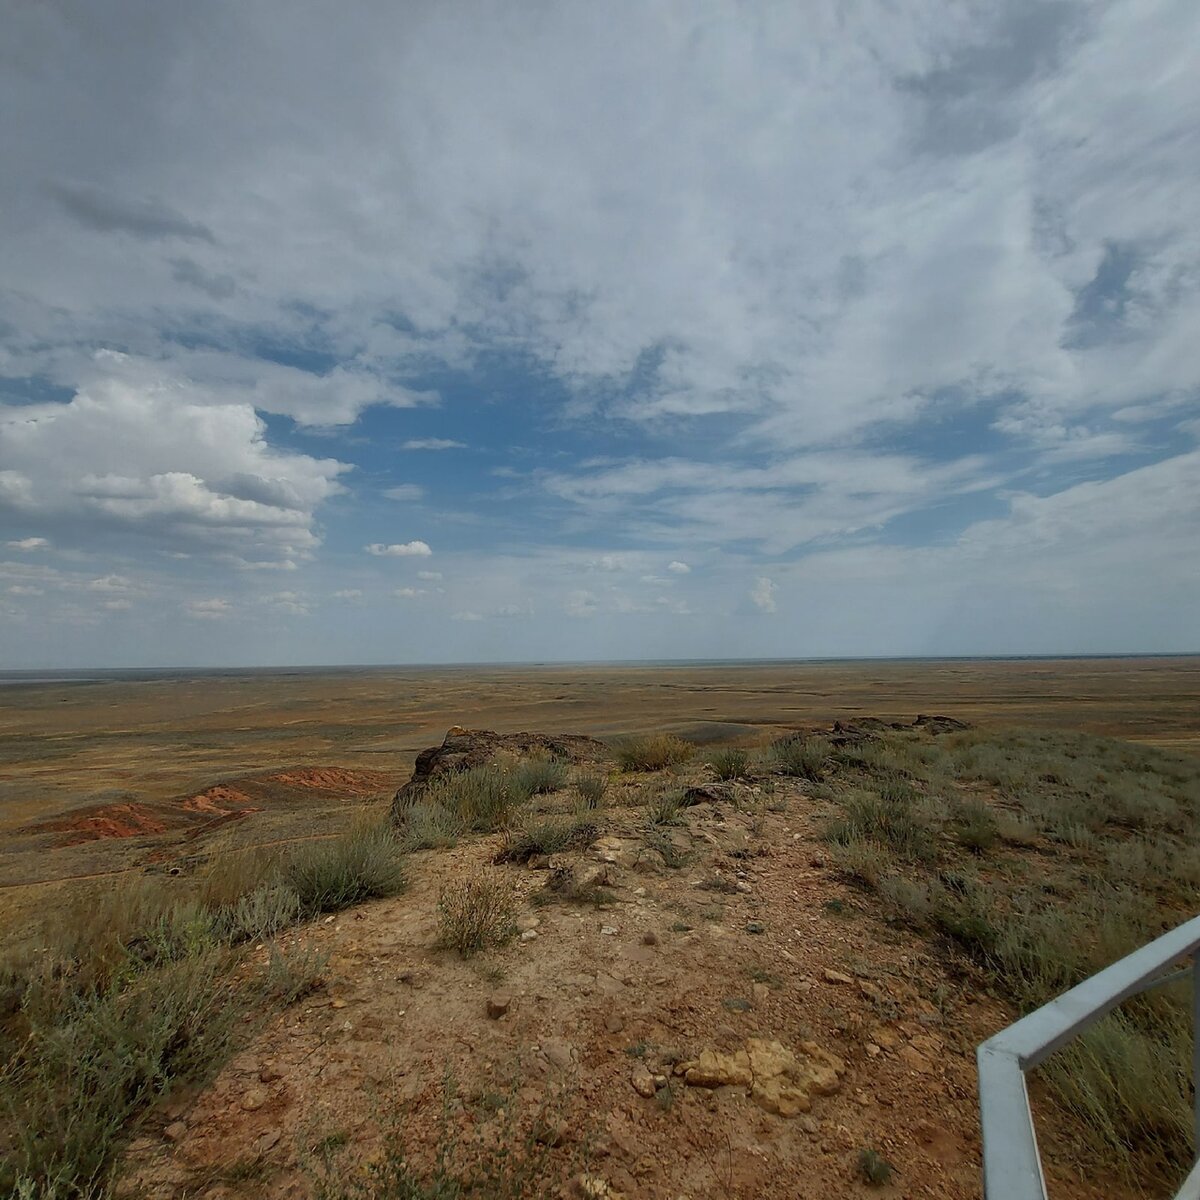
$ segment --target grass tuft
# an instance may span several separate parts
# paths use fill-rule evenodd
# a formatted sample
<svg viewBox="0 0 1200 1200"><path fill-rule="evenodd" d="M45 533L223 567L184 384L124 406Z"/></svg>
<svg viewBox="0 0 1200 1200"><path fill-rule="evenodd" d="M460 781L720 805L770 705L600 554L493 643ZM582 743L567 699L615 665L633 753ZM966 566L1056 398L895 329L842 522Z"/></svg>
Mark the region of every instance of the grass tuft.
<svg viewBox="0 0 1200 1200"><path fill-rule="evenodd" d="M824 776L831 749L830 742L826 738L798 736L777 742L771 748L771 755L776 770L785 775L803 778L818 783Z"/></svg>
<svg viewBox="0 0 1200 1200"><path fill-rule="evenodd" d="M734 748L727 748L716 751L709 756L708 763L719 780L726 781L743 779L747 776L749 768L749 756L746 750Z"/></svg>
<svg viewBox="0 0 1200 1200"><path fill-rule="evenodd" d="M693 746L675 735L660 733L627 739L616 747L617 760L622 770L629 772L651 772L682 764L692 757L694 750Z"/></svg>
<svg viewBox="0 0 1200 1200"><path fill-rule="evenodd" d="M465 958L486 949L505 944L515 935L515 900L512 888L506 879L496 872L486 871L460 882L446 885L440 892L437 907L439 932L438 943L441 947L456 950Z"/></svg>
<svg viewBox="0 0 1200 1200"><path fill-rule="evenodd" d="M301 911L308 916L341 910L367 900L397 894L405 886L405 872L401 843L388 823L360 824L336 839L312 843L294 852L283 864L283 879L298 898Z"/></svg>

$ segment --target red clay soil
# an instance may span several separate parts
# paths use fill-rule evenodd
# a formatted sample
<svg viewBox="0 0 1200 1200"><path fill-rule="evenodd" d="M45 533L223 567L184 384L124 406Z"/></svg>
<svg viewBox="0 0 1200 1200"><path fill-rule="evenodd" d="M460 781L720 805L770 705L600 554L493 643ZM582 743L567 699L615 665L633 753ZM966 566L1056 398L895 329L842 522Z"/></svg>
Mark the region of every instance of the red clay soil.
<svg viewBox="0 0 1200 1200"><path fill-rule="evenodd" d="M125 838L164 833L169 827L160 813L136 803L101 806L82 810L72 814L28 827L28 832L62 832L67 835L60 844L66 846L112 838Z"/></svg>
<svg viewBox="0 0 1200 1200"><path fill-rule="evenodd" d="M211 787L183 801L180 806L185 812L206 814L216 816L224 816L232 812L247 812L262 811L251 803L251 798L237 788L222 784Z"/></svg>

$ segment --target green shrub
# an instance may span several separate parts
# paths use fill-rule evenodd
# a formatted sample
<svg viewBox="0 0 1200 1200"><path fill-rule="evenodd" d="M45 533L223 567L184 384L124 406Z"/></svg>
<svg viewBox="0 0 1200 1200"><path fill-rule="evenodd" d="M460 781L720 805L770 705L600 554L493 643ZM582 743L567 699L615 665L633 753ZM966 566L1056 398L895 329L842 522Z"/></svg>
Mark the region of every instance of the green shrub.
<svg viewBox="0 0 1200 1200"><path fill-rule="evenodd" d="M515 810L529 798L514 789L511 777L495 766L485 766L438 777L425 791L421 799L426 805L442 807L459 818L465 832L490 833L506 828Z"/></svg>
<svg viewBox="0 0 1200 1200"><path fill-rule="evenodd" d="M836 865L848 878L872 888L876 888L892 866L888 856L878 844L868 840L848 838L834 843L831 853Z"/></svg>
<svg viewBox="0 0 1200 1200"><path fill-rule="evenodd" d="M607 776L597 773L588 773L576 777L575 786L580 798L581 804L585 809L594 810L599 809L602 805L608 789L609 781Z"/></svg>
<svg viewBox="0 0 1200 1200"><path fill-rule="evenodd" d="M390 825L379 822L359 825L338 838L309 844L294 852L283 864L284 881L298 897L301 911L307 915L338 911L369 899L395 895L405 886L405 867L401 845Z"/></svg>
<svg viewBox="0 0 1200 1200"><path fill-rule="evenodd" d="M843 816L827 827L826 838L837 845L865 841L872 842L910 861L931 861L936 855L936 830L917 804L895 801L889 802L877 796L862 793L849 796L845 801Z"/></svg>
<svg viewBox="0 0 1200 1200"><path fill-rule="evenodd" d="M512 888L504 876L486 870L461 882L447 885L440 892L437 905L439 932L438 944L445 948L456 950L465 958L487 948L504 944L515 934L515 901Z"/></svg>
<svg viewBox="0 0 1200 1200"><path fill-rule="evenodd" d="M17 1140L0 1168L0 1190L12 1191L21 1176L45 1191L59 1186L62 1195L85 1195L104 1186L129 1119L178 1084L199 1082L209 1078L226 1055L247 1008L229 953L217 950L168 964L125 982L56 997L42 996L25 1008L31 1019L30 1035L0 1073L0 1103ZM62 981L45 978L35 982L36 989L62 988Z"/></svg>
<svg viewBox="0 0 1200 1200"><path fill-rule="evenodd" d="M597 826L589 820L566 820L546 819L528 823L514 835L496 857L498 863L515 862L524 864L536 855L548 855L570 850L582 850L591 845L599 831Z"/></svg>
<svg viewBox="0 0 1200 1200"><path fill-rule="evenodd" d="M959 843L975 854L983 854L992 848L1000 837L997 821L990 808L980 800L971 800L961 805L954 814L953 823Z"/></svg>
<svg viewBox="0 0 1200 1200"><path fill-rule="evenodd" d="M892 1164L875 1150L870 1148L865 1148L859 1152L857 1163L859 1171L865 1181L872 1186L883 1186L891 1181L894 1170Z"/></svg>
<svg viewBox="0 0 1200 1200"><path fill-rule="evenodd" d="M694 747L675 735L661 733L628 739L617 746L616 751L618 763L625 772L643 772L656 771L686 762L694 754Z"/></svg>
<svg viewBox="0 0 1200 1200"><path fill-rule="evenodd" d="M519 763L510 773L509 782L512 793L518 802L523 802L535 795L553 792L567 785L569 777L568 767L564 762L552 759L530 759Z"/></svg>
<svg viewBox="0 0 1200 1200"><path fill-rule="evenodd" d="M827 739L820 737L805 737L801 736L774 743L770 751L776 769L784 775L799 777L818 782L823 778L832 747Z"/></svg>
<svg viewBox="0 0 1200 1200"><path fill-rule="evenodd" d="M646 811L648 821L652 826L675 825L680 824L680 814L683 802L683 792L678 788L653 793L648 801Z"/></svg>
<svg viewBox="0 0 1200 1200"><path fill-rule="evenodd" d="M464 823L460 815L438 803L431 803L423 799L405 809L402 837L404 848L409 851L448 848L454 846L464 831Z"/></svg>
<svg viewBox="0 0 1200 1200"><path fill-rule="evenodd" d="M728 748L714 752L707 761L719 780L733 780L745 778L748 772L749 764L749 755L744 749Z"/></svg>

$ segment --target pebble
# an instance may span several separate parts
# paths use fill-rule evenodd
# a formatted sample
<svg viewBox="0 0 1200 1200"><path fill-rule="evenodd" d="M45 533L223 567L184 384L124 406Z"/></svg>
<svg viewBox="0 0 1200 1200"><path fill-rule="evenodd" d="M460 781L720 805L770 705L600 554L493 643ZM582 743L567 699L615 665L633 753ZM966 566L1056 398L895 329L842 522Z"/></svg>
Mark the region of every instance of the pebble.
<svg viewBox="0 0 1200 1200"><path fill-rule="evenodd" d="M509 993L496 993L489 997L486 1003L486 1009L488 1017L494 1020L501 1018L508 1013L513 999Z"/></svg>
<svg viewBox="0 0 1200 1200"><path fill-rule="evenodd" d="M259 1109L267 1102L268 1094L263 1088L251 1088L244 1093L241 1102L241 1106L244 1111L255 1111Z"/></svg>
<svg viewBox="0 0 1200 1200"><path fill-rule="evenodd" d="M526 929L520 933L520 940L523 942L530 942L538 938L538 932L534 929Z"/></svg>
<svg viewBox="0 0 1200 1200"><path fill-rule="evenodd" d="M738 880L735 885L738 892L745 894L752 892L752 885L748 882L744 880Z"/></svg>
<svg viewBox="0 0 1200 1200"><path fill-rule="evenodd" d="M622 1033L625 1027L625 1023L622 1017L616 1013L612 1013L606 1018L605 1025L607 1031L612 1034L617 1034Z"/></svg>
<svg viewBox="0 0 1200 1200"><path fill-rule="evenodd" d="M185 1123L181 1121L175 1121L168 1125L163 1131L163 1135L166 1140L172 1143L176 1143L183 1138L187 1131L187 1127Z"/></svg>
<svg viewBox="0 0 1200 1200"><path fill-rule="evenodd" d="M283 1077L283 1073L274 1064L268 1063L262 1066L258 1076L260 1082L266 1084L272 1083L277 1081Z"/></svg>
<svg viewBox="0 0 1200 1200"><path fill-rule="evenodd" d="M645 1098L652 1098L657 1090L653 1074L644 1064L640 1063L633 1070L630 1081L633 1088L639 1095Z"/></svg>
<svg viewBox="0 0 1200 1200"><path fill-rule="evenodd" d="M749 921L745 927L745 931L750 934L762 934L766 931L763 923L758 921Z"/></svg>
<svg viewBox="0 0 1200 1200"><path fill-rule="evenodd" d="M610 936L618 934L618 928L610 925L601 925L600 934Z"/></svg>
<svg viewBox="0 0 1200 1200"><path fill-rule="evenodd" d="M852 977L842 972L832 969L826 968L823 973L824 978L827 982L846 985L851 985L855 982Z"/></svg>

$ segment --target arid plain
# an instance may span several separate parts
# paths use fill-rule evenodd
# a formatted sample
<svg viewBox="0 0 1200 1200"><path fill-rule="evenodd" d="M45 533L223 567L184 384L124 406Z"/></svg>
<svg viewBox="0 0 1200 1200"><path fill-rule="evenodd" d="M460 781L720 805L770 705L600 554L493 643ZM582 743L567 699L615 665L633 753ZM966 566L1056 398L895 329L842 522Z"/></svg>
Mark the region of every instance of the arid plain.
<svg viewBox="0 0 1200 1200"><path fill-rule="evenodd" d="M662 729L701 743L764 744L786 730L869 716L911 720L918 712L944 713L975 724L1087 731L1186 752L1200 752L1200 657L1158 658L792 662L695 665L558 665L286 670L184 673L166 678L12 685L0 690L0 908L18 929L28 908L40 908L56 883L142 867L148 856L168 861L216 834L236 845L271 843L333 831L349 810L381 801L409 776L417 752L440 741L449 726L581 733L602 738Z"/></svg>

